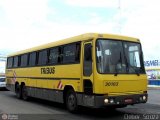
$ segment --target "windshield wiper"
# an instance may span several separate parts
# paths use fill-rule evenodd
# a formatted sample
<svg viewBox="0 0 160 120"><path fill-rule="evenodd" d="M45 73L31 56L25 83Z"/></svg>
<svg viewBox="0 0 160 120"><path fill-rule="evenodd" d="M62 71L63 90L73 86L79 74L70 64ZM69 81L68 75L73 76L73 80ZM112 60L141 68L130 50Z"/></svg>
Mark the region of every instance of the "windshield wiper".
<svg viewBox="0 0 160 120"><path fill-rule="evenodd" d="M116 76L118 75L118 72L117 72L113 75Z"/></svg>
<svg viewBox="0 0 160 120"><path fill-rule="evenodd" d="M138 68L134 69L136 74L138 75L136 76L140 76L140 74L137 69Z"/></svg>
<svg viewBox="0 0 160 120"><path fill-rule="evenodd" d="M129 66L129 68L131 68L137 75L138 77L140 74L138 71L138 70L136 66Z"/></svg>
<svg viewBox="0 0 160 120"><path fill-rule="evenodd" d="M126 70L128 74L129 72L129 68L131 68L137 75L138 77L140 75L137 69L136 68L136 67L129 65L128 61L127 60L126 56L125 55L126 66Z"/></svg>

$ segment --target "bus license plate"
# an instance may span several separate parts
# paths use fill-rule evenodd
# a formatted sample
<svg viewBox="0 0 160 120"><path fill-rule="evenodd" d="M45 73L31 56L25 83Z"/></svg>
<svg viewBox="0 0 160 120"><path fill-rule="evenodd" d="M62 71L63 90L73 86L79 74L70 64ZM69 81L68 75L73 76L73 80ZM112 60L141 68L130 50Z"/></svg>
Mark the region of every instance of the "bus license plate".
<svg viewBox="0 0 160 120"><path fill-rule="evenodd" d="M125 103L132 103L134 101L131 99L125 99Z"/></svg>

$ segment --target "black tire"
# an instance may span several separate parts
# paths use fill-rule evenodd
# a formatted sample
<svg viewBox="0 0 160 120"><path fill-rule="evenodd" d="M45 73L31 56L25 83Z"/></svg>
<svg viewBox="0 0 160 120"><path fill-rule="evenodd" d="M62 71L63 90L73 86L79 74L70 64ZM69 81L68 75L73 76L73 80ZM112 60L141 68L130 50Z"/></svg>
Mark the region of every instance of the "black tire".
<svg viewBox="0 0 160 120"><path fill-rule="evenodd" d="M65 101L66 105L66 106L68 110L69 111L73 113L77 112L78 108L76 95L74 91L73 90L69 90L67 93L66 98L66 103Z"/></svg>
<svg viewBox="0 0 160 120"><path fill-rule="evenodd" d="M19 99L23 98L22 97L21 90L21 86L18 84L17 84L15 89L16 97Z"/></svg>
<svg viewBox="0 0 160 120"><path fill-rule="evenodd" d="M25 85L23 85L22 88L22 99L27 101L29 97L28 98L28 94L27 89Z"/></svg>

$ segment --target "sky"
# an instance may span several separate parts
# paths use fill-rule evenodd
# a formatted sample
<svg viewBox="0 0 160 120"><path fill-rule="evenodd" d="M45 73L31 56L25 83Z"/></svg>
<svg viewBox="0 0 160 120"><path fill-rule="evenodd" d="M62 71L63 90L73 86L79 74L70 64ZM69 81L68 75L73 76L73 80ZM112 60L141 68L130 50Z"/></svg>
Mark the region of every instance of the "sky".
<svg viewBox="0 0 160 120"><path fill-rule="evenodd" d="M160 14L159 0L0 0L0 50L1 54L7 53L11 51L17 51L50 42L89 32L108 33L118 34L123 35L135 37L139 38L141 40L144 53L145 60L156 59L160 59L160 54L156 54L160 49L160 38L159 34L160 24Z"/></svg>

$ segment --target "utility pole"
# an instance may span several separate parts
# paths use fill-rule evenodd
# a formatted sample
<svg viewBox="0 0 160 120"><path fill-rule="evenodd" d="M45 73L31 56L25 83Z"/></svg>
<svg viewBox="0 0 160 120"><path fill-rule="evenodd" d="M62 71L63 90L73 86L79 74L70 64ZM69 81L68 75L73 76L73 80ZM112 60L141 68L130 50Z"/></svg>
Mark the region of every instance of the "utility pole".
<svg viewBox="0 0 160 120"><path fill-rule="evenodd" d="M117 16L119 16L118 21L118 31L120 35L121 33L121 26L122 28L121 23L121 0L118 0L118 11L119 15Z"/></svg>

